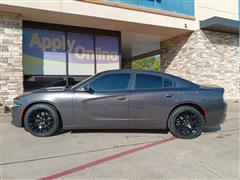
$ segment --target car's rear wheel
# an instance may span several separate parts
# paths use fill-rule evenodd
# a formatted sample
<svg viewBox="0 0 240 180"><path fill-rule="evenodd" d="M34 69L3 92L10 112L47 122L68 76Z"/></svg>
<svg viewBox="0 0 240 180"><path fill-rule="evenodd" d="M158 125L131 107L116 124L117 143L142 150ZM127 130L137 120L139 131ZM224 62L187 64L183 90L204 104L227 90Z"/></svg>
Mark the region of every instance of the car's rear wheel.
<svg viewBox="0 0 240 180"><path fill-rule="evenodd" d="M59 117L57 112L55 108L50 105L44 104L35 104L28 109L25 115L24 120L25 129L29 132L35 136L42 137L47 137L55 134L57 131L59 127Z"/></svg>
<svg viewBox="0 0 240 180"><path fill-rule="evenodd" d="M197 137L200 135L201 135L203 127L204 117L198 110L190 106L181 106L177 108L171 113L171 114L168 121L168 127L171 133L175 136L179 138L186 139L192 139Z"/></svg>

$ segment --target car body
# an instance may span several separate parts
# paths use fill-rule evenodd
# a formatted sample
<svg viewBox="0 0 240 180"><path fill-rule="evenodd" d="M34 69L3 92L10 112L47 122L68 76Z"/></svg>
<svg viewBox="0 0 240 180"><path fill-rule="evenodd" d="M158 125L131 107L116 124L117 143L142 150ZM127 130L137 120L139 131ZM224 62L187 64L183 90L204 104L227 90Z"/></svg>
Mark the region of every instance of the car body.
<svg viewBox="0 0 240 180"><path fill-rule="evenodd" d="M178 77L171 75L154 71L126 70L113 70L100 73L81 82L71 88L59 87L46 88L28 92L14 99L14 105L12 109L12 122L15 126L24 127L24 119L28 110L33 106L39 104L51 106L56 111L59 118L61 128L66 129L167 129L170 116L175 109L183 106L191 107L200 113L203 119L202 126L205 127L214 126L224 122L226 114L226 104L223 99L224 89L219 87L204 87Z"/></svg>

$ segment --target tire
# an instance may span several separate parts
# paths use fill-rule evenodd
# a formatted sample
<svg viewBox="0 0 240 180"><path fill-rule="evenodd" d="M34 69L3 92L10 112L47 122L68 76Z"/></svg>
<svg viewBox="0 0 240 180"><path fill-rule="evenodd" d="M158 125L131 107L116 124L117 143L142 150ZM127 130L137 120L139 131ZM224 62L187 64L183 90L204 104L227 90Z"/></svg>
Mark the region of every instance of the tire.
<svg viewBox="0 0 240 180"><path fill-rule="evenodd" d="M170 131L175 137L183 139L192 139L197 137L201 135L203 127L203 123L205 119L203 115L196 109L190 106L181 106L177 108L171 113L171 114L168 120L168 127Z"/></svg>
<svg viewBox="0 0 240 180"><path fill-rule="evenodd" d="M25 129L33 135L39 137L46 137L54 135L57 131L59 127L60 123L59 115L58 114L56 110L53 106L45 104L35 104L28 109L24 117L24 121Z"/></svg>

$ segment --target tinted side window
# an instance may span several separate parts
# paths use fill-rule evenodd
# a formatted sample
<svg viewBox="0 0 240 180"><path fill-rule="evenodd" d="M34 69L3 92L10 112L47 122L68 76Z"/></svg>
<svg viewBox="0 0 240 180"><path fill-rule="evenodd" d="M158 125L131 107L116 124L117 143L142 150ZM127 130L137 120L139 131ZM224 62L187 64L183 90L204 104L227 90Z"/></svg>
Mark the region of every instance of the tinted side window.
<svg viewBox="0 0 240 180"><path fill-rule="evenodd" d="M104 91L121 90L126 90L128 86L130 78L130 74L111 74L100 77L91 83L91 88L95 91Z"/></svg>
<svg viewBox="0 0 240 180"><path fill-rule="evenodd" d="M164 78L164 88L172 88L173 87L173 83L172 80Z"/></svg>
<svg viewBox="0 0 240 180"><path fill-rule="evenodd" d="M151 75L141 74L137 74L136 77L135 89L157 89L162 88L162 77Z"/></svg>

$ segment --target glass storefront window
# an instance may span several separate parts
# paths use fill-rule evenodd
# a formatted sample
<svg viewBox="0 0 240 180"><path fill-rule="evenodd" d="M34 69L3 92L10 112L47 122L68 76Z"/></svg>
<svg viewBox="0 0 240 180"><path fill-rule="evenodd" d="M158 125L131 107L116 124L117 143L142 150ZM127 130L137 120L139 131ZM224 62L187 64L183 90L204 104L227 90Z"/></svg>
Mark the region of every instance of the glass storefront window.
<svg viewBox="0 0 240 180"><path fill-rule="evenodd" d="M77 33L68 32L67 35L68 52L69 70L69 75L93 75L95 71L94 68L94 38L93 34L89 34Z"/></svg>
<svg viewBox="0 0 240 180"><path fill-rule="evenodd" d="M106 70L119 69L120 67L120 33L118 32L92 29L72 27L31 22L23 22L23 61L24 83L25 89L31 89L43 87L74 84L96 73Z"/></svg>
<svg viewBox="0 0 240 180"><path fill-rule="evenodd" d="M24 43L23 50L23 66L24 74L31 75L66 75L66 54L65 33L60 31L45 30L29 28L24 28L23 45Z"/></svg>
<svg viewBox="0 0 240 180"><path fill-rule="evenodd" d="M120 68L120 55L119 48L120 50L119 43L119 39L118 37L102 35L96 35L96 67L97 73L107 70L118 69Z"/></svg>

